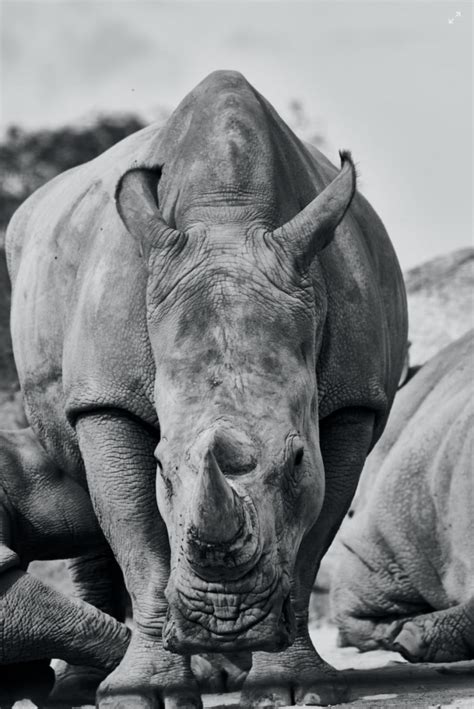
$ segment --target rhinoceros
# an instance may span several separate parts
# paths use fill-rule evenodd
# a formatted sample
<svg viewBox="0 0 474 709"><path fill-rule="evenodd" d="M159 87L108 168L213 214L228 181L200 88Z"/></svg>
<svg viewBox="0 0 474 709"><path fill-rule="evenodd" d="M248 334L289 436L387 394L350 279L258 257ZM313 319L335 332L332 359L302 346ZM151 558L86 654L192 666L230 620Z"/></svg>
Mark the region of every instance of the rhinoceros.
<svg viewBox="0 0 474 709"><path fill-rule="evenodd" d="M35 193L14 216L7 235L7 257L13 286L12 329L15 356L29 422L47 456L63 474L89 493L100 527L122 571L132 603L134 625L124 658L98 688L98 703L103 706L202 706L189 658L195 653L252 651L254 661L244 688L243 705L333 702L341 695L339 679L312 647L307 627L308 601L317 567L348 507L367 454L382 433L396 390L406 350L406 302L403 281L395 253L380 219L356 189L356 172L349 152L342 152L339 172L318 150L301 142L266 101L237 71L213 72L186 97L162 128L152 125L126 139L91 162L63 174ZM34 597L22 598L23 615L17 613L21 588L8 587L10 613L3 618L10 641L2 647L1 662L17 660L19 650L31 659L60 652L48 642L52 632L66 646L71 632L56 623L63 612L58 599L43 608ZM101 627L93 624L96 648L109 643L113 619L104 612ZM80 543L63 514L63 536ZM28 633L35 617L41 622L42 636ZM87 639L79 663L91 664ZM91 553L91 539L84 535L84 553Z"/></svg>
<svg viewBox="0 0 474 709"><path fill-rule="evenodd" d="M474 349L474 330L447 347L420 370L398 395L385 432L369 459L363 474L354 516L345 522L331 592L333 614L339 629L341 643L355 645L364 650L382 647L398 651L411 662L444 662L474 659L474 480L473 457L474 392L473 379Z"/></svg>

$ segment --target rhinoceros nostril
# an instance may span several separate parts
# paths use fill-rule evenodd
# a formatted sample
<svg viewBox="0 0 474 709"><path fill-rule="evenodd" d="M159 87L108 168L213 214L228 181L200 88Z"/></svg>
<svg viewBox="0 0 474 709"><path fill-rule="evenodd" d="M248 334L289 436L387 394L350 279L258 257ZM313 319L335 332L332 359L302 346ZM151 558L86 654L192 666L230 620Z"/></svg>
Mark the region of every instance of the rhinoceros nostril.
<svg viewBox="0 0 474 709"><path fill-rule="evenodd" d="M294 460L294 466L298 466L302 463L304 454L304 450L302 446L296 450Z"/></svg>
<svg viewBox="0 0 474 709"><path fill-rule="evenodd" d="M236 475L248 473L256 467L257 461L253 445L247 437L240 432L224 430L216 432L214 439L212 450L216 460L220 468L225 474Z"/></svg>

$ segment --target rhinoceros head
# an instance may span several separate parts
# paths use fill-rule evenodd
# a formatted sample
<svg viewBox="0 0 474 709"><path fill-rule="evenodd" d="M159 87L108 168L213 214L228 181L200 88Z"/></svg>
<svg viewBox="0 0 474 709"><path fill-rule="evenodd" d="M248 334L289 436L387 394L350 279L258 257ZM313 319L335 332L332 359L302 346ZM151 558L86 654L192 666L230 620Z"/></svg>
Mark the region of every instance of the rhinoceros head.
<svg viewBox="0 0 474 709"><path fill-rule="evenodd" d="M179 653L243 648L280 649L291 643L294 625L289 582L302 539L318 518L324 495L324 469L319 446L316 362L326 310L324 289L315 287L311 272L315 255L329 243L355 192L355 172L349 154L342 154L342 170L317 197L285 223L269 228L268 210L257 189L253 197L233 186L207 192L200 200L180 198L181 210L174 213L172 226L165 222L158 200L159 173L135 169L123 177L117 197L119 213L131 234L136 237L148 265L147 313L149 334L156 364L155 401L162 436L157 449L157 503L167 526L171 551L171 569L167 592L169 611L163 634L166 647Z"/></svg>

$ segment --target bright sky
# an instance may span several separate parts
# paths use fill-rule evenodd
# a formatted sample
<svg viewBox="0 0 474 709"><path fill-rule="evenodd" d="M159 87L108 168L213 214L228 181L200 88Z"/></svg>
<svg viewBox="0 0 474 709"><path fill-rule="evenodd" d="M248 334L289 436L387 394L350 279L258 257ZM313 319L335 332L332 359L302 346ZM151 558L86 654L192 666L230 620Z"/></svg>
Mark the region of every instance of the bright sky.
<svg viewBox="0 0 474 709"><path fill-rule="evenodd" d="M285 118L291 101L298 98L327 140L327 155L336 163L338 147L350 148L359 166L361 188L385 222L404 268L472 242L472 3L465 0L327 0L287 1L261 0L171 1L147 0L1 0L1 118L3 127L13 121L32 128L81 121L93 111L128 110L151 113L161 106L173 108L210 71L220 68L239 69Z"/></svg>

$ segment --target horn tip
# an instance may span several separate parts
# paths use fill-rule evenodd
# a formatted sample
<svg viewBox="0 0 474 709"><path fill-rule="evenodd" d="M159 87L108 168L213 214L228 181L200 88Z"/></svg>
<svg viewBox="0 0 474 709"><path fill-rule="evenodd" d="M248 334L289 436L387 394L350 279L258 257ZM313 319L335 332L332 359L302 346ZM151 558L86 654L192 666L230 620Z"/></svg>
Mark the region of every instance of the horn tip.
<svg viewBox="0 0 474 709"><path fill-rule="evenodd" d="M351 151L346 149L341 149L343 150L339 150L339 154L341 162L341 169L343 169L346 163L348 163L352 171L353 176L354 180L354 185L359 177L359 173L353 160Z"/></svg>

